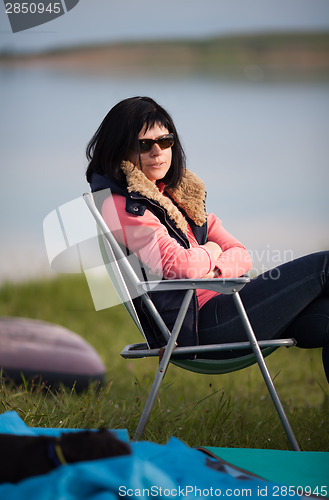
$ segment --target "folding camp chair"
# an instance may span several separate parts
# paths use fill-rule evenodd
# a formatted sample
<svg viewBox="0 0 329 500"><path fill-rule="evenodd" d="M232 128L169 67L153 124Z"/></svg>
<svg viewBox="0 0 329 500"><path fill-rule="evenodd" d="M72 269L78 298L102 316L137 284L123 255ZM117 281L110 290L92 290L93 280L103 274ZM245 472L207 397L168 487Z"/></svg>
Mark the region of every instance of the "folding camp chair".
<svg viewBox="0 0 329 500"><path fill-rule="evenodd" d="M257 362L292 449L296 451L300 449L289 422L265 362L264 357L268 355L281 346L289 347L295 345L295 339L283 339L264 341L257 341L238 292L250 281L249 277L242 277L230 279L183 279L152 281L144 281L140 280L124 252L105 222L95 204L93 197L90 193L85 193L83 197L98 226L100 250L110 278L114 287L137 327L144 336L145 342L127 345L121 353L121 357L130 359L159 356L159 366L133 439L137 440L141 438L148 421L169 362L191 371L209 374L219 374L239 370ZM231 294L236 306L246 333L246 342L178 347L176 341L195 289L206 289L225 294ZM170 332L147 292L165 291L169 292L174 290L185 290L186 293L173 328ZM164 348L150 348L132 300L131 290L142 299L150 314L156 323L167 343ZM249 353L229 359L211 359L201 358L204 354L221 351L242 350L249 349ZM192 355L197 355L197 359L177 359L178 355Z"/></svg>

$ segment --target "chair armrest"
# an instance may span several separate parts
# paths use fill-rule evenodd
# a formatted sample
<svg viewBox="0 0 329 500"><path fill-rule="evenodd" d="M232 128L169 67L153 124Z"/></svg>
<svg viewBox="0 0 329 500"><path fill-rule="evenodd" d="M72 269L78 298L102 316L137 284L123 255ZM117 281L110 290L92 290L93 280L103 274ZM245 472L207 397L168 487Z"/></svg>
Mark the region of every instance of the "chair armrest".
<svg viewBox="0 0 329 500"><path fill-rule="evenodd" d="M228 279L224 278L204 279L183 279L167 280L155 281L141 282L139 286L141 288L141 292L151 292L176 290L205 289L224 294L232 294L242 289L250 280L250 278L246 276Z"/></svg>

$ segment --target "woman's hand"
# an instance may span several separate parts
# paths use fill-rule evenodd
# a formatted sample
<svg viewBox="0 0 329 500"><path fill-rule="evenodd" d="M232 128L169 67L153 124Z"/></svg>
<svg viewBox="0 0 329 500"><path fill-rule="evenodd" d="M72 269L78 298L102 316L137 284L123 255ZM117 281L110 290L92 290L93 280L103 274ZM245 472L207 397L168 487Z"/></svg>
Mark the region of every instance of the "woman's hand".
<svg viewBox="0 0 329 500"><path fill-rule="evenodd" d="M202 279L210 279L217 278L221 276L221 271L217 268L215 268L201 278Z"/></svg>
<svg viewBox="0 0 329 500"><path fill-rule="evenodd" d="M221 247L216 243L211 241L207 241L203 246L207 248L210 252L214 260L217 260L221 254L222 252Z"/></svg>
<svg viewBox="0 0 329 500"><path fill-rule="evenodd" d="M218 259L222 252L221 248L217 243L210 241L209 241L202 246L207 247L208 251L210 251L210 252L212 256L215 261ZM219 269L215 266L211 271L202 277L202 279L210 279L219 277L221 273Z"/></svg>

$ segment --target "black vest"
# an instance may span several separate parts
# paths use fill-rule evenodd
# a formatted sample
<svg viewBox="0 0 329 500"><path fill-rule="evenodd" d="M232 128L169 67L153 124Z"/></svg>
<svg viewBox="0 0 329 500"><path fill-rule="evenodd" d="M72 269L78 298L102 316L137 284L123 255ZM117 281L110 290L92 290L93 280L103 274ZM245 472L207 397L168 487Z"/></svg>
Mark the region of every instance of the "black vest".
<svg viewBox="0 0 329 500"><path fill-rule="evenodd" d="M166 210L158 203L154 200L151 200L137 192L128 192L128 190L118 185L112 180L105 175L93 174L91 181L91 188L93 192L96 192L110 189L112 193L123 195L126 199L126 212L136 215L143 215L146 209L151 211L167 229L170 235L181 245L185 248L189 248L190 246L187 236L176 226L174 221L168 217ZM165 292L149 292L149 295L169 329L171 331L174 325L181 304L185 295L185 291L173 291L169 293ZM198 345L198 305L195 291L178 338L178 346ZM140 296L132 300L133 301L142 325L146 336L151 347L157 347L165 345L165 341L158 327L149 313ZM191 228L196 239L200 245L206 243L207 239L207 222L201 226L197 226L186 214L182 209L178 206ZM104 195L99 192L96 198L96 202L100 210L104 199L109 195L109 191L104 191Z"/></svg>

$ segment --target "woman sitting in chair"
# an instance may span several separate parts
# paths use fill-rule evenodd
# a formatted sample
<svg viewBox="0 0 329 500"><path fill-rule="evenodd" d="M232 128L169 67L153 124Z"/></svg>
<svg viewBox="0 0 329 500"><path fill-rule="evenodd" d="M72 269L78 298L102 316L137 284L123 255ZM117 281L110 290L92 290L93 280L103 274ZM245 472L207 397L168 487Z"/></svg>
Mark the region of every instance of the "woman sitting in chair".
<svg viewBox="0 0 329 500"><path fill-rule="evenodd" d="M205 186L197 176L186 169L184 153L174 124L168 113L149 97L133 97L120 102L110 110L87 147L87 157L90 162L87 171L87 178L93 192L111 189L102 200L101 212L110 229L113 222L113 201L122 230L115 236L130 252L134 253L148 270L162 279L189 278L231 278L240 276L249 271L252 265L249 254L242 244L224 229L220 220L213 214L205 213ZM326 375L329 382L329 252L319 252L286 263L273 270L258 276L242 289L240 295L258 340L292 337L296 339L298 348L323 348L323 362ZM197 290L190 306L178 338L178 346L246 341L245 333L231 297L206 290ZM171 331L185 292L154 292L151 298ZM164 345L161 334L147 313L140 298L135 298L134 303L151 346Z"/></svg>

